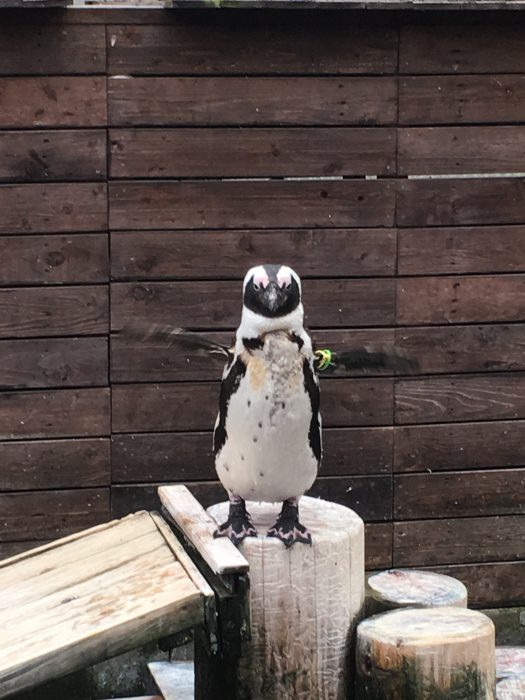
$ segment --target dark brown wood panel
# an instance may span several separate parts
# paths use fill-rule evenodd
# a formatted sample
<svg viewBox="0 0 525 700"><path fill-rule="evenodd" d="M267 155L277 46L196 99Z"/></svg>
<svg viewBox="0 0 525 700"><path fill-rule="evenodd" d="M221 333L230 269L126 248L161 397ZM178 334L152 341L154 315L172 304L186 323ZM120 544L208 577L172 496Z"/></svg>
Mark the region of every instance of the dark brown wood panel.
<svg viewBox="0 0 525 700"><path fill-rule="evenodd" d="M257 259L284 260L303 277L389 276L394 273L396 253L396 229L283 229L279 230L201 231L186 231L112 232L111 237L113 279L192 279L225 278L240 280ZM216 265L217 251L220 251L220 264ZM344 255L334 255L334 251L344 251Z"/></svg>
<svg viewBox="0 0 525 700"><path fill-rule="evenodd" d="M330 125L361 125L392 124L396 118L397 83L394 77L359 77L355 78L311 77L271 78L264 77L236 78L145 78L113 77L108 80L109 120L111 126L201 126Z"/></svg>
<svg viewBox="0 0 525 700"><path fill-rule="evenodd" d="M105 126L107 121L106 104L106 79L102 77L36 77L0 78L0 128L25 128L34 129L40 127L86 127Z"/></svg>
<svg viewBox="0 0 525 700"><path fill-rule="evenodd" d="M525 374L521 373L485 376L474 375L407 380L397 380L395 387L395 418L397 423L402 424L488 420L505 420L525 417Z"/></svg>
<svg viewBox="0 0 525 700"><path fill-rule="evenodd" d="M110 434L110 403L109 388L86 388L61 390L0 392L0 439L48 438L61 437L103 436Z"/></svg>
<svg viewBox="0 0 525 700"><path fill-rule="evenodd" d="M39 23L32 25L14 27L11 23L6 23L0 30L0 75L34 75L104 73L106 66L105 30L103 26L74 26L62 27Z"/></svg>
<svg viewBox="0 0 525 700"><path fill-rule="evenodd" d="M40 539L44 540L60 538L79 530L85 529L106 521L110 518L110 510L109 489L76 489L56 491L39 491L19 493L8 493L0 494L0 541L20 541Z"/></svg>
<svg viewBox="0 0 525 700"><path fill-rule="evenodd" d="M514 126L464 127L430 127L399 129L398 134L398 175L416 175L492 173L500 173L523 172L523 165L525 161L525 126Z"/></svg>
<svg viewBox="0 0 525 700"><path fill-rule="evenodd" d="M398 522L394 522L394 566L428 566L448 564L482 563L492 561L519 560L525 558L525 518L519 514L511 516L479 517L451 519Z"/></svg>
<svg viewBox="0 0 525 700"><path fill-rule="evenodd" d="M399 123L404 125L409 124L470 124L519 123L525 120L525 75L500 75L457 76L452 75L425 77L404 77L399 80Z"/></svg>
<svg viewBox="0 0 525 700"><path fill-rule="evenodd" d="M367 523L365 526L365 566L367 570L392 568L392 549L393 527L392 523Z"/></svg>
<svg viewBox="0 0 525 700"><path fill-rule="evenodd" d="M107 338L93 338L41 339L17 340L0 340L0 389L61 387L76 386L95 386L108 384L108 361Z"/></svg>
<svg viewBox="0 0 525 700"><path fill-rule="evenodd" d="M525 324L494 324L475 326L406 328L396 330L396 348L408 357L417 358L420 374L446 373L481 372L525 370Z"/></svg>
<svg viewBox="0 0 525 700"><path fill-rule="evenodd" d="M483 227L402 229L398 231L398 272L403 275L424 274L484 273L515 272L525 271L525 226L489 226Z"/></svg>
<svg viewBox="0 0 525 700"><path fill-rule="evenodd" d="M466 23L454 21L433 21L427 25L417 24L400 26L399 67L401 73L424 74L449 73L453 74L472 73L516 73L525 72L525 35L523 22L517 17L513 17L511 22L497 21L502 19L502 14L493 21L484 21L480 18Z"/></svg>
<svg viewBox="0 0 525 700"><path fill-rule="evenodd" d="M58 180L78 181L106 179L106 135L104 130L44 131L27 132L15 131L0 132L0 182L42 182Z"/></svg>
<svg viewBox="0 0 525 700"><path fill-rule="evenodd" d="M469 607L507 607L513 605L522 605L525 598L525 561L515 562L448 566L434 568L437 572L457 578L467 586Z"/></svg>
<svg viewBox="0 0 525 700"><path fill-rule="evenodd" d="M0 285L8 286L13 285L100 283L109 282L108 238L105 234L48 235L0 236Z"/></svg>
<svg viewBox="0 0 525 700"><path fill-rule="evenodd" d="M488 469L498 467L520 467L525 465L525 421L507 421L501 422L448 424L422 426L396 427L394 435L394 471L399 472L437 471L475 469Z"/></svg>
<svg viewBox="0 0 525 700"><path fill-rule="evenodd" d="M425 518L447 518L473 516L508 515L525 514L525 468L500 470L434 473L399 475L394 476L394 519L407 520Z"/></svg>
<svg viewBox="0 0 525 700"><path fill-rule="evenodd" d="M103 334L108 332L109 303L107 286L71 286L73 287L18 288L0 289L0 337L29 337Z"/></svg>
<svg viewBox="0 0 525 700"><path fill-rule="evenodd" d="M323 454L321 474L325 476L380 474L389 474L392 470L393 432L392 427L380 428L347 428L323 429ZM321 399L323 416L327 415L331 409L330 403L324 400L324 391Z"/></svg>
<svg viewBox="0 0 525 700"><path fill-rule="evenodd" d="M104 231L107 227L107 196L106 185L101 183L71 183L63 184L53 183L48 184L0 185L0 208L2 215L0 222L0 234L58 233L72 231Z"/></svg>
<svg viewBox="0 0 525 700"><path fill-rule="evenodd" d="M237 177L330 176L387 175L395 173L396 134L394 129L314 128L305 129L295 128L249 129L241 132L238 128L200 129L115 129L110 131L111 165L111 176L117 178Z"/></svg>
<svg viewBox="0 0 525 700"><path fill-rule="evenodd" d="M401 324L427 324L509 321L523 321L523 310L525 306L525 275L516 274L500 276L444 277L424 277L400 279L397 285L397 321Z"/></svg>
<svg viewBox="0 0 525 700"><path fill-rule="evenodd" d="M223 74L327 74L395 73L397 58L397 31L393 28L365 25L351 17L339 16L337 22L318 14L314 17L303 17L286 13L281 16L267 12L250 16L236 11L227 17L183 16L179 14L174 22L163 26L156 24L141 26L111 26L108 36L109 73L144 74L193 74L200 75Z"/></svg>
<svg viewBox="0 0 525 700"><path fill-rule="evenodd" d="M525 219L525 179L520 177L488 179L490 178L423 180L398 181L397 211L396 219L399 226L413 227L418 226L441 226L479 224L506 224L523 223Z"/></svg>
<svg viewBox="0 0 525 700"><path fill-rule="evenodd" d="M19 491L45 489L81 488L99 486L109 486L111 481L110 442L108 438L85 438L87 439L5 442L0 444L0 459L2 463L2 469L0 473L0 489L6 491Z"/></svg>
<svg viewBox="0 0 525 700"><path fill-rule="evenodd" d="M392 183L384 180L269 181L131 182L110 184L110 225L111 229L212 228L338 227L393 226L395 192Z"/></svg>

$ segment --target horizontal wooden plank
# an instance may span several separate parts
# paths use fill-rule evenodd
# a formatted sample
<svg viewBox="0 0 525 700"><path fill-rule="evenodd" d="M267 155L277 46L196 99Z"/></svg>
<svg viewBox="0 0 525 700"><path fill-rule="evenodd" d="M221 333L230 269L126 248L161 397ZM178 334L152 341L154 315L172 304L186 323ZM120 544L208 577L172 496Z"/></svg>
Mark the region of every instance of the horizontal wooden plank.
<svg viewBox="0 0 525 700"><path fill-rule="evenodd" d="M311 77L271 78L267 77L211 78L148 78L117 76L108 79L109 123L113 126L154 126L185 125L190 126L261 125L360 125L393 124L396 119L397 81L391 77Z"/></svg>
<svg viewBox="0 0 525 700"><path fill-rule="evenodd" d="M107 121L106 104L106 79L102 77L85 77L81 76L69 77L62 76L58 77L34 77L0 78L0 93L2 97L0 104L0 128L72 127L84 127L105 126Z"/></svg>
<svg viewBox="0 0 525 700"><path fill-rule="evenodd" d="M263 129L257 128L245 130L241 134L238 128L200 129L114 129L110 131L111 176L117 178L242 177L331 176L387 175L395 172L396 133L394 129L312 128Z"/></svg>
<svg viewBox="0 0 525 700"><path fill-rule="evenodd" d="M36 491L24 493L8 493L0 494L0 541L21 541L38 539L42 540L58 538L95 525L110 518L109 489L74 489L57 491Z"/></svg>
<svg viewBox="0 0 525 700"><path fill-rule="evenodd" d="M467 586L468 592L469 606L482 607L507 607L511 605L522 605L525 598L525 561L509 562L452 566L435 568L436 572L456 577Z"/></svg>
<svg viewBox="0 0 525 700"><path fill-rule="evenodd" d="M362 227L389 226L393 224L395 195L392 183L384 180L264 181L224 181L175 182L153 182L143 181L120 183L110 182L110 207L109 220L111 229L214 228L337 227Z"/></svg>
<svg viewBox="0 0 525 700"><path fill-rule="evenodd" d="M462 127L427 127L400 129L398 133L398 175L411 175L472 173L501 173L522 172L525 158L525 126L514 126Z"/></svg>
<svg viewBox="0 0 525 700"><path fill-rule="evenodd" d="M85 438L87 439L6 442L0 444L0 458L2 465L0 476L0 491L19 491L47 489L81 488L99 486L110 486L110 440L105 438Z"/></svg>
<svg viewBox="0 0 525 700"><path fill-rule="evenodd" d="M239 282L160 282L156 283L116 283L112 285L111 313L113 330L118 330L131 321L138 318L155 322L168 322L178 326L196 328L223 328L232 329L238 325L242 306L240 297L241 287ZM306 280L304 284L304 301L307 325L314 327L323 327L387 325L393 322L395 283L392 279L338 279L334 280Z"/></svg>
<svg viewBox="0 0 525 700"><path fill-rule="evenodd" d="M417 180L407 180L398 182L396 219L399 226L440 226L482 224L505 224L522 223L524 219L523 210L525 199L525 178L466 178L464 179Z"/></svg>
<svg viewBox="0 0 525 700"><path fill-rule="evenodd" d="M403 229L398 231L398 270L400 275L423 274L488 273L525 271L525 226L488 226L486 227L438 228Z"/></svg>
<svg viewBox="0 0 525 700"><path fill-rule="evenodd" d="M46 235L8 236L0 236L0 285L64 284L71 283L100 283L109 281L108 246L108 236L104 234Z"/></svg>
<svg viewBox="0 0 525 700"><path fill-rule="evenodd" d="M109 388L85 388L77 389L34 391L0 392L0 439L48 438L61 437L102 436L110 433L110 403Z"/></svg>
<svg viewBox="0 0 525 700"><path fill-rule="evenodd" d="M365 528L365 566L367 570L392 568L392 549L393 527L392 523L366 523Z"/></svg>
<svg viewBox="0 0 525 700"><path fill-rule="evenodd" d="M83 335L102 334L107 332L109 309L107 286L74 286L70 287L35 287L25 288L21 287L0 289L0 337L21 337Z"/></svg>
<svg viewBox="0 0 525 700"><path fill-rule="evenodd" d="M92 386L108 384L108 359L107 338L91 338L0 340L0 389L61 387L76 386Z"/></svg>
<svg viewBox="0 0 525 700"><path fill-rule="evenodd" d="M0 224L0 234L58 233L72 231L104 231L107 226L107 193L105 184L83 183L70 183L64 184L53 183L47 184L0 185L0 209L2 213Z"/></svg>
<svg viewBox="0 0 525 700"><path fill-rule="evenodd" d="M409 24L402 26L400 31L399 64L401 73L423 74L442 73L464 74L489 73L514 73L525 72L525 41L522 22L515 16L512 22L486 22L477 20L466 23L451 21L434 21L425 26L421 24Z"/></svg>
<svg viewBox="0 0 525 700"><path fill-rule="evenodd" d="M503 371L525 370L525 324L495 324L494 325L431 327L397 329L396 334L396 349L410 358L416 358L419 364L419 372L423 374ZM440 295L436 295L438 304Z"/></svg>
<svg viewBox="0 0 525 700"><path fill-rule="evenodd" d="M144 26L111 26L108 35L109 72L114 73L141 74L193 74L200 75L223 74L311 74L394 73L396 69L397 38L395 30L376 25L368 27L340 14L336 23L320 16L312 17L293 17L285 13L282 18L270 13L260 16L233 13L226 17L208 17L204 15L186 17L179 14L176 21L162 27L155 23Z"/></svg>
<svg viewBox="0 0 525 700"><path fill-rule="evenodd" d="M283 230L167 231L130 232L120 231L111 233L112 279L135 279L226 278L241 279L256 259L284 260L304 277L345 276L389 276L395 272L396 231L392 229L297 229ZM346 254L334 256L334 250L344 250ZM214 264L220 249L220 266Z"/></svg>
<svg viewBox="0 0 525 700"><path fill-rule="evenodd" d="M525 421L507 421L503 422L447 424L422 426L399 427L395 428L394 447L394 470L398 472L437 471L492 468L497 467L519 467L525 465ZM461 449L451 449L455 445L459 445Z"/></svg>
<svg viewBox="0 0 525 700"><path fill-rule="evenodd" d="M447 518L473 516L512 515L525 514L525 468L497 470L396 475L394 479L394 518L401 520L408 520L422 518Z"/></svg>
<svg viewBox="0 0 525 700"><path fill-rule="evenodd" d="M399 124L462 124L519 123L525 119L525 75L505 75L499 74L478 76L402 77L399 82Z"/></svg>
<svg viewBox="0 0 525 700"><path fill-rule="evenodd" d="M106 135L104 130L42 131L12 131L0 132L0 182L31 182L61 180L79 181L104 179L106 174Z"/></svg>
<svg viewBox="0 0 525 700"><path fill-rule="evenodd" d="M447 564L483 563L492 561L519 560L525 558L525 518L519 514L510 516L478 517L451 519L398 522L394 522L394 566L429 566Z"/></svg>
<svg viewBox="0 0 525 700"><path fill-rule="evenodd" d="M105 30L103 26L72 26L44 25L37 22L33 25L17 26L15 31L12 23L6 22L0 29L0 75L35 75L104 73L106 64Z"/></svg>
<svg viewBox="0 0 525 700"><path fill-rule="evenodd" d="M401 324L427 324L507 321L522 321L525 301L525 275L518 274L499 276L480 276L424 277L399 279L397 289L397 321Z"/></svg>
<svg viewBox="0 0 525 700"><path fill-rule="evenodd" d="M397 380L395 388L395 418L397 423L423 423L489 420L505 420L525 417L525 374L513 373L499 375L481 376L477 375L404 380Z"/></svg>
<svg viewBox="0 0 525 700"><path fill-rule="evenodd" d="M112 424L114 433L127 432L208 430L213 427L218 409L219 384L210 382L188 383L173 384L135 384L114 386L112 393ZM392 417L392 379L332 379L323 384L324 421L325 427L345 427L351 425L379 425L391 423Z"/></svg>

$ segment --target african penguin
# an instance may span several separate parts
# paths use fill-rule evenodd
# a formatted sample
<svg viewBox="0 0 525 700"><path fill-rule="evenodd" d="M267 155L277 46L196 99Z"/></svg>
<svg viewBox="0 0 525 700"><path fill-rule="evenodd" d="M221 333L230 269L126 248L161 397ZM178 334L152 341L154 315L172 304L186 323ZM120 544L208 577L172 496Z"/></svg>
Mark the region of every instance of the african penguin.
<svg viewBox="0 0 525 700"><path fill-rule="evenodd" d="M244 278L242 317L231 356L224 370L220 393L220 407L214 430L214 447L216 471L230 498L229 518L215 532L216 537L226 536L236 544L248 536L257 535L245 506L245 500L283 503L281 514L266 535L278 538L288 547L297 542L311 543L311 535L299 521L299 499L315 482L321 458L321 419L319 413L319 387L311 341L303 326L303 310L300 278L292 269L284 265L266 264L251 268Z"/></svg>

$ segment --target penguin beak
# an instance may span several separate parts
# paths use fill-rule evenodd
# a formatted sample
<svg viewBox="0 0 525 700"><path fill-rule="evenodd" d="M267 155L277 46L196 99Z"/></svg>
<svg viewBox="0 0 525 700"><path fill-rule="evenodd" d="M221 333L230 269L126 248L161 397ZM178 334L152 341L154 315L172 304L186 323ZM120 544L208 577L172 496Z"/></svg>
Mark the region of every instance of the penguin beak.
<svg viewBox="0 0 525 700"><path fill-rule="evenodd" d="M263 297L265 303L269 310L273 312L279 307L281 300L281 291L279 287L276 282L272 281L265 288Z"/></svg>

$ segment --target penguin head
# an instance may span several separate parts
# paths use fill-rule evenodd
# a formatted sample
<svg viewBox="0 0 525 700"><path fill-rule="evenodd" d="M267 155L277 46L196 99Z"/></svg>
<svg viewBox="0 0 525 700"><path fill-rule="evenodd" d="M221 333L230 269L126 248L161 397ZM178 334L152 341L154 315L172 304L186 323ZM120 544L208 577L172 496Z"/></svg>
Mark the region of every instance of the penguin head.
<svg viewBox="0 0 525 700"><path fill-rule="evenodd" d="M287 265L265 264L250 268L245 277L243 287L243 296L244 308L267 319L279 319L290 315L301 306L301 282L299 276Z"/></svg>

